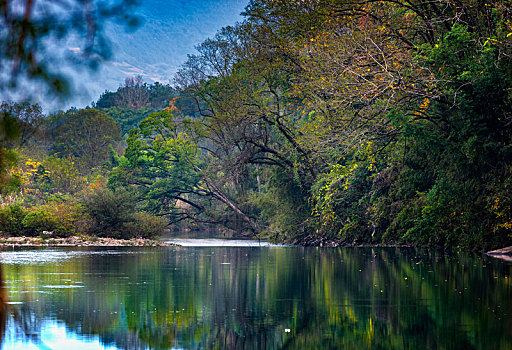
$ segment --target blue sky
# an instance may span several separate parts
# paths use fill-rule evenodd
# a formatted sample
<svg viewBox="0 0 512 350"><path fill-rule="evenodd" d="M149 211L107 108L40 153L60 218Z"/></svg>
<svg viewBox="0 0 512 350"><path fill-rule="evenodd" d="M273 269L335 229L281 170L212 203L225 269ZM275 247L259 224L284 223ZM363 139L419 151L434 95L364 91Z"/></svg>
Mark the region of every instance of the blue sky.
<svg viewBox="0 0 512 350"><path fill-rule="evenodd" d="M140 75L149 83L157 81L167 83L171 81L174 73L186 59L187 55L195 52L194 46L211 37L221 28L242 20L241 14L249 0L209 0L197 1L175 0L141 0L141 6L137 11L144 23L134 32L127 32L122 28L113 24L106 26L106 32L112 43L111 47L113 55L98 71L92 72L88 71L70 72L75 88L73 95L63 103L58 103L52 108L67 108L71 106L82 107L97 99L105 89L116 90L126 77L134 75Z"/></svg>

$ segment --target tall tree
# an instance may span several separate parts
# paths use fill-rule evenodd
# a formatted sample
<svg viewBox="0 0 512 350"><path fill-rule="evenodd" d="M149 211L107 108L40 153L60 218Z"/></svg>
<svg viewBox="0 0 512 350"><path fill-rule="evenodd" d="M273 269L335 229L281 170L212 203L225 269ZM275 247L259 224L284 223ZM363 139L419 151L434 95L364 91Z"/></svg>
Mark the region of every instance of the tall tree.
<svg viewBox="0 0 512 350"><path fill-rule="evenodd" d="M110 156L110 150L109 146L114 146L121 141L121 132L118 124L110 117L106 114L98 110L87 107L88 108L77 110L70 110L66 113L58 114L52 117L51 121L54 137L54 151L58 156L65 157L76 157L83 170L89 170L90 168L98 166L109 160Z"/></svg>
<svg viewBox="0 0 512 350"><path fill-rule="evenodd" d="M141 76L132 77L126 78L125 83L118 91L117 96L117 104L122 107L127 108L139 109L146 105L149 101L150 96L149 89L146 83L144 83Z"/></svg>

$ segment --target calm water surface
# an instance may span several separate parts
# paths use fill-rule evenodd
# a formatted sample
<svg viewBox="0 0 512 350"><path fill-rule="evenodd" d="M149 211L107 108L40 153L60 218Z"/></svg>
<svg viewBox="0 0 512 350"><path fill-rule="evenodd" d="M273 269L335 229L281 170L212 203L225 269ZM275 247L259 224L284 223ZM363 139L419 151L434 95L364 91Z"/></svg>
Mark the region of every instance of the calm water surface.
<svg viewBox="0 0 512 350"><path fill-rule="evenodd" d="M223 247L200 247L44 249L5 249L0 253L5 288L9 297L8 311L0 316L0 330L4 349L198 349L207 348L230 349L367 349L512 349L512 265L477 254L451 254L407 249L333 248L312 248L263 246Z"/></svg>

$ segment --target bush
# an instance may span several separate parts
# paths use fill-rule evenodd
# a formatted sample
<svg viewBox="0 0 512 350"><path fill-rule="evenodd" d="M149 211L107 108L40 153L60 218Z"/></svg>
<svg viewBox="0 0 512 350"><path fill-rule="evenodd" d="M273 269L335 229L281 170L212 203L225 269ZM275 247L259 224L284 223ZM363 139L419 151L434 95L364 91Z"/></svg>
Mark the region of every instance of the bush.
<svg viewBox="0 0 512 350"><path fill-rule="evenodd" d="M26 215L22 221L23 229L23 233L28 236L37 236L41 235L45 231L50 231L52 232L56 229L57 225L55 218L51 217L49 213L43 208L39 208L30 212Z"/></svg>
<svg viewBox="0 0 512 350"><path fill-rule="evenodd" d="M75 234L87 233L90 229L91 224L91 220L89 216L85 213L82 206L78 204L70 204L62 203L57 205L53 206L52 210L54 214L58 219L63 231L61 231L59 227L57 233L61 236Z"/></svg>
<svg viewBox="0 0 512 350"><path fill-rule="evenodd" d="M16 203L0 208L0 233L5 236L39 236L45 231L50 231L54 237L66 237L73 234L93 234L104 237L121 238L153 238L161 234L165 227L164 219L142 212L136 212L135 204L129 192L123 189L115 191L108 190L104 187L99 187L83 196L81 204L71 200L64 202L52 202L48 204L27 209Z"/></svg>
<svg viewBox="0 0 512 350"><path fill-rule="evenodd" d="M31 236L36 236L40 235L45 231L53 232L53 236L65 237L75 233L83 232L87 232L90 225L88 218L81 210L80 206L75 204L61 203L53 203L45 205L26 209L17 203L0 209L0 223L1 233L5 236L20 236L24 235Z"/></svg>
<svg viewBox="0 0 512 350"><path fill-rule="evenodd" d="M135 204L127 191L122 189L114 191L104 188L98 188L84 197L83 204L83 208L85 213L91 217L91 233L104 237L123 238L128 238L129 234L126 229L126 224L134 222Z"/></svg>
<svg viewBox="0 0 512 350"><path fill-rule="evenodd" d="M89 231L90 223L90 218L83 212L83 208L78 204L66 202L62 203L55 202L41 207L41 209L46 211L55 222L55 226L53 230L55 236L64 237L79 233L86 233Z"/></svg>
<svg viewBox="0 0 512 350"><path fill-rule="evenodd" d="M0 229L1 233L5 236L19 236L23 235L24 229L23 225L23 221L27 213L25 209L18 203L16 203L4 207L0 209Z"/></svg>
<svg viewBox="0 0 512 350"><path fill-rule="evenodd" d="M118 189L113 191L104 187L100 187L85 195L83 202L83 213L90 218L90 233L103 237L123 238L124 239L135 237L146 238L152 238L161 234L165 227L165 223L163 219L141 212L136 212L136 208L134 199L128 191L124 189Z"/></svg>
<svg viewBox="0 0 512 350"><path fill-rule="evenodd" d="M126 229L126 233L130 234L130 237L146 238L150 239L161 235L165 228L165 221L161 217L157 217L144 212L140 212L133 215L134 221L129 222L124 225Z"/></svg>

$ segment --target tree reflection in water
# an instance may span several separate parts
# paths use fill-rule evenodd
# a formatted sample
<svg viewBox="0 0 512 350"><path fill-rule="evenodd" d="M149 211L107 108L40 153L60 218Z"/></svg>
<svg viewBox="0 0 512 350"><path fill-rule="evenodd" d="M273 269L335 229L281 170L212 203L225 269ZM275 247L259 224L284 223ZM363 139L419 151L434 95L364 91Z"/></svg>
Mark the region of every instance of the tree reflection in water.
<svg viewBox="0 0 512 350"><path fill-rule="evenodd" d="M3 264L12 300L24 302L15 312L16 325L33 341L43 347L39 334L58 322L65 324L66 331L83 342L99 338L99 343L123 349L208 348L238 349L295 348L380 348L449 349L512 348L511 328L512 290L510 283L510 265L481 256L466 254L447 255L437 252L391 249L244 248L177 248L125 249L113 250L83 250L81 255L71 255L66 259L34 264ZM6 327L6 310L4 306L2 317L3 335ZM7 300L4 288L1 300Z"/></svg>

